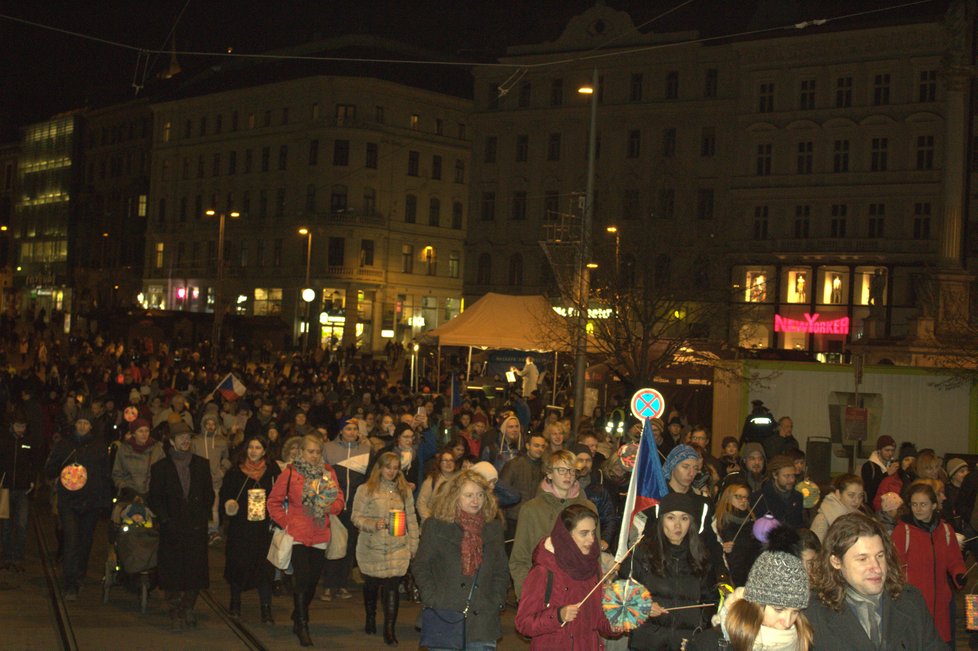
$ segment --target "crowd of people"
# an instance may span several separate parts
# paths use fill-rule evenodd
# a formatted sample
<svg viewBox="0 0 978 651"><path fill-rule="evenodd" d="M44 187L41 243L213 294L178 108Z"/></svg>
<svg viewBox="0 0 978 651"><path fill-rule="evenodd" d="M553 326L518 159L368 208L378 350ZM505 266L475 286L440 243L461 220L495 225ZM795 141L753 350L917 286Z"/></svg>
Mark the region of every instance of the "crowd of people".
<svg viewBox="0 0 978 651"><path fill-rule="evenodd" d="M538 372L525 368L503 401L472 394L454 403L433 385L415 393L391 377L385 361L320 361L297 355L258 365L226 359L214 364L189 350L134 357L122 344L82 344L69 355L59 354L1 379L0 404L7 421L0 451L3 487L11 489L10 518L0 521L4 569L22 571L28 511L33 497L47 487L58 525L64 599L75 600L84 588L97 524L107 515L151 522L159 534L157 577L175 631L195 626L194 603L209 583L208 548L225 544L230 616L247 618L243 595L256 590L261 623L273 626L272 599L291 593L293 630L301 646L311 646L310 605L317 594L322 601L350 599L356 587L363 595L364 632L395 646L401 597L423 603L422 642L430 649L460 648L439 633L452 613L463 613L464 650L496 649L502 609L516 607L515 627L537 649L712 649L723 643L735 649L944 649L955 641L954 593L966 584L962 547L974 555L976 478L966 463L881 436L860 473L836 476L818 503L805 498L817 491L787 416L777 420L758 403L739 437L726 436L713 457L709 428L689 423L678 411L650 423L667 490L656 505L631 518L622 518L634 451L644 424L623 420L614 428L597 412L572 432L569 418L538 400ZM648 619L632 631L609 621L592 589L609 574L622 531L634 550L616 572L643 585L651 596ZM286 562L276 568L268 552L287 537ZM238 381L223 389L228 372Z"/></svg>

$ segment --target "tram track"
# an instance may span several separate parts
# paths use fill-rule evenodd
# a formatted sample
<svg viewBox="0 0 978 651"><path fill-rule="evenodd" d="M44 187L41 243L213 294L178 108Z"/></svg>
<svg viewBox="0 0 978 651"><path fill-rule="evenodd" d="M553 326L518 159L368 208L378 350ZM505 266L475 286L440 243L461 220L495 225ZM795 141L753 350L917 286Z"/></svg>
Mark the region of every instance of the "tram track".
<svg viewBox="0 0 978 651"><path fill-rule="evenodd" d="M84 639L85 634L84 622L73 622L70 609L65 602L60 586L58 569L56 565L56 559L49 546L50 531L46 532L40 516L35 512L31 516L33 533L36 539L38 555L43 572L47 595L53 616L53 626L57 635L60 649L64 651L78 651L84 648L78 641L79 635ZM227 645L221 648L230 648L234 646L233 640L238 639L242 648L252 651L269 651L268 647L241 621L231 617L228 612L208 590L201 590L200 599L217 617L209 619L207 628L229 630L233 637L227 636ZM152 624L146 623L147 633L157 634L161 631ZM180 635L190 637L194 634L189 631ZM82 626L76 632L76 625ZM194 644L188 638L187 643Z"/></svg>

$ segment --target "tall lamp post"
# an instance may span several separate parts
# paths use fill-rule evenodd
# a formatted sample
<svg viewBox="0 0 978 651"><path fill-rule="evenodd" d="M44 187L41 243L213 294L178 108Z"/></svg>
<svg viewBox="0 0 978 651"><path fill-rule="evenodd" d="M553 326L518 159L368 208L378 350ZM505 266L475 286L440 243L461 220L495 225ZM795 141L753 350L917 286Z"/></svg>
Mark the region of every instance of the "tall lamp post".
<svg viewBox="0 0 978 651"><path fill-rule="evenodd" d="M615 283L619 288L621 285L620 270L620 232L617 226L608 226L606 229L607 232L614 235L615 243Z"/></svg>
<svg viewBox="0 0 978 651"><path fill-rule="evenodd" d="M585 389L585 374L587 363L587 334L586 330L589 292L588 272L586 268L591 256L591 227L593 215L595 175L597 107L599 90L598 85L598 70L594 67L591 85L579 88L579 93L590 95L590 121L586 193L581 225L581 235L580 258L578 268L580 275L578 305L578 325L576 337L573 423L574 436L578 434L583 413Z"/></svg>
<svg viewBox="0 0 978 651"><path fill-rule="evenodd" d="M215 300L212 339L212 356L216 359L220 349L221 331L224 313L223 302L224 249L225 231L225 222L226 216L236 220L241 214L236 211L218 213L211 208L204 213L209 217L219 216L219 227L217 247L217 266L214 296Z"/></svg>
<svg viewBox="0 0 978 651"><path fill-rule="evenodd" d="M299 235L306 236L307 241L306 254L305 277L305 283L301 295L306 304L304 321L306 328L305 336L303 340L303 353L307 353L311 327L309 311L311 304L315 297L315 292L310 285L311 254L312 248L312 232L310 228L303 227L298 230Z"/></svg>

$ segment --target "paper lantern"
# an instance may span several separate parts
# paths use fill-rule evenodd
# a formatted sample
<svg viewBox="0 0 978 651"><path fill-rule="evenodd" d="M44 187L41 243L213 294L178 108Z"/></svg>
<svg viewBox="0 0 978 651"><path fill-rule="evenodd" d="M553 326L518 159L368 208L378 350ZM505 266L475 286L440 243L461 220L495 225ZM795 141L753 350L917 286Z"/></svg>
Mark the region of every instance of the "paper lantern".
<svg viewBox="0 0 978 651"><path fill-rule="evenodd" d="M609 622L612 626L625 632L631 631L642 625L649 617L652 601L651 595L644 585L631 579L622 579L605 584L602 596L602 605L604 613Z"/></svg>
<svg viewBox="0 0 978 651"><path fill-rule="evenodd" d="M816 483L809 480L805 480L795 485L795 490L802 494L803 498L803 504L804 508L813 508L818 504L820 497L820 490Z"/></svg>
<svg viewBox="0 0 978 651"><path fill-rule="evenodd" d="M133 406L127 406L124 410L123 415L125 421L130 423L134 421L138 418L139 413L137 408Z"/></svg>
<svg viewBox="0 0 978 651"><path fill-rule="evenodd" d="M85 467L77 463L73 463L63 468L60 474L60 482L65 489L73 492L79 490L85 486L87 482L87 471Z"/></svg>

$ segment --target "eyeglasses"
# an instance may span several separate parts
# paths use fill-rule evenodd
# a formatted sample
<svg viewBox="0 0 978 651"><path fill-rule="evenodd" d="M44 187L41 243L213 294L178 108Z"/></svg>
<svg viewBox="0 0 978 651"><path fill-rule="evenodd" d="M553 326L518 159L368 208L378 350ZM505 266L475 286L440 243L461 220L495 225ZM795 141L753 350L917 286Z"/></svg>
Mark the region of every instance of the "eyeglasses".
<svg viewBox="0 0 978 651"><path fill-rule="evenodd" d="M555 473L559 475L566 476L576 471L573 468L561 467L553 467L552 470Z"/></svg>
<svg viewBox="0 0 978 651"><path fill-rule="evenodd" d="M749 495L745 494L735 494L731 497L736 500L747 500L749 499Z"/></svg>

